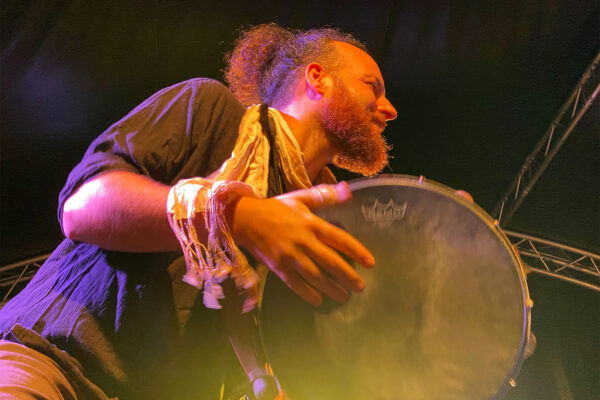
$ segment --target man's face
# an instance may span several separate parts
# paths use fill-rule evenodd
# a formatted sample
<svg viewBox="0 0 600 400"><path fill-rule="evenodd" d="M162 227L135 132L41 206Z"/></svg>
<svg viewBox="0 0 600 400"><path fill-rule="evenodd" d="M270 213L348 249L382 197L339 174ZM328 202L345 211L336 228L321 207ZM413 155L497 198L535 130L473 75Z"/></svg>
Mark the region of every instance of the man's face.
<svg viewBox="0 0 600 400"><path fill-rule="evenodd" d="M340 42L339 50L348 59L348 66L333 77L333 88L330 96L318 113L318 118L339 151L333 160L334 165L367 176L375 175L383 169L388 163L388 146L382 133L386 125L386 121L396 118L396 111L385 96L381 74L374 60L360 49Z"/></svg>
<svg viewBox="0 0 600 400"><path fill-rule="evenodd" d="M333 160L333 164L341 168L367 176L375 175L383 169L388 163L388 152L389 148L382 134L385 120L366 109L355 100L347 86L341 79L336 78L331 98L320 113L319 118L330 138L339 150Z"/></svg>

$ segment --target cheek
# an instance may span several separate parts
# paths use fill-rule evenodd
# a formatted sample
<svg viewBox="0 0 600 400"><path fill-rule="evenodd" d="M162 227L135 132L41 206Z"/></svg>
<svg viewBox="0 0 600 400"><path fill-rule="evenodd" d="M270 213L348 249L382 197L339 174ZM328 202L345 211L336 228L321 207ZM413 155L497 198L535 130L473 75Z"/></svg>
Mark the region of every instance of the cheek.
<svg viewBox="0 0 600 400"><path fill-rule="evenodd" d="M368 107L367 109L371 112L376 112L378 107L377 104L377 102L374 98L373 101L370 102Z"/></svg>
<svg viewBox="0 0 600 400"><path fill-rule="evenodd" d="M374 95L372 91L368 89L358 88L350 88L347 93L351 96L351 100L361 108L361 109L369 111L377 111L377 100Z"/></svg>
<svg viewBox="0 0 600 400"><path fill-rule="evenodd" d="M363 93L361 97L359 97L357 102L366 110L371 112L375 112L377 109L377 100L373 93L370 91L365 92L367 93Z"/></svg>
<svg viewBox="0 0 600 400"><path fill-rule="evenodd" d="M369 96L371 97L366 97L361 100L363 101L361 101L356 102L361 106L361 108L370 114L371 113L375 113L377 110L377 102L373 95Z"/></svg>

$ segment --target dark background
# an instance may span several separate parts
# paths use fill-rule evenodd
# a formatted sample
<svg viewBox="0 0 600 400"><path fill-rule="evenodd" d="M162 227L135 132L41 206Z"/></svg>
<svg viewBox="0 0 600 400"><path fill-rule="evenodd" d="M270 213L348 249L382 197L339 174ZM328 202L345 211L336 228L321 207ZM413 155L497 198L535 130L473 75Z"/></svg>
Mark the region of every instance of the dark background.
<svg viewBox="0 0 600 400"><path fill-rule="evenodd" d="M156 90L192 77L205 76L222 80L223 56L230 49L239 27L272 21L298 29L334 25L364 40L383 71L388 96L398 110L398 119L390 124L386 134L393 147L390 172L420 175L470 192L484 209L491 212L529 154L599 49L599 1L583 0L487 1L238 1L43 1L3 1L1 6L1 220L0 265L51 251L62 238L56 219L57 195L67 176L93 138ZM534 356L525 362L517 388L510 393L508 399L600 399L600 297L598 293L545 277L529 275L530 292L534 300L533 325L539 344ZM600 253L600 108L597 103L589 110L511 222L509 228Z"/></svg>

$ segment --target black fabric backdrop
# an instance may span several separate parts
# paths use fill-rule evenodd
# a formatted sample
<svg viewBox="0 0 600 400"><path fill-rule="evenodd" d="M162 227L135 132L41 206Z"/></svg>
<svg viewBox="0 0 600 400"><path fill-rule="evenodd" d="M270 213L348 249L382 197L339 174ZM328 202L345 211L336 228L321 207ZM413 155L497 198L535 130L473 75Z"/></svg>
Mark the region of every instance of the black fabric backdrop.
<svg viewBox="0 0 600 400"><path fill-rule="evenodd" d="M62 239L55 217L57 195L69 172L94 137L154 91L190 77L204 76L222 79L223 58L240 27L270 21L301 29L329 24L351 32L366 43L383 71L389 97L398 110L398 119L391 124L386 136L394 146L390 172L420 175L471 192L479 204L491 211L599 48L599 2L590 0L480 1L267 1L97 1L4 0L1 6L1 222L0 263L5 264L49 251ZM534 301L533 328L540 342L535 356L524 364L519 387L509 394L509 399L591 399L600 397L600 303L598 293L534 275L528 279ZM599 103L588 112L508 227L596 252L600 251L600 160Z"/></svg>

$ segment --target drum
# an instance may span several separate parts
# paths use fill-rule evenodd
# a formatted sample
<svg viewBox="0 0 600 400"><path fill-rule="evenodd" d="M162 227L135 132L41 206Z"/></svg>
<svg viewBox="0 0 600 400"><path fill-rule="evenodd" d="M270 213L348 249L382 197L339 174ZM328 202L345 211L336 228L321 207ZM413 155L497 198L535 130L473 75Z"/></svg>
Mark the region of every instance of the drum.
<svg viewBox="0 0 600 400"><path fill-rule="evenodd" d="M371 179L359 179L349 183L354 196L350 202L320 209L318 215L348 231L365 245L375 255L376 265L370 270L355 266L367 285L361 294L352 294L344 305L326 300L318 309L306 304L274 277L267 279L260 315L260 323L265 347L273 369L283 388L293 400L389 399L432 400L500 399L514 383L523 360L530 329L530 304L525 276L509 240L481 208L457 195L450 188L422 178L398 175L384 175Z"/></svg>

